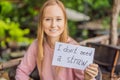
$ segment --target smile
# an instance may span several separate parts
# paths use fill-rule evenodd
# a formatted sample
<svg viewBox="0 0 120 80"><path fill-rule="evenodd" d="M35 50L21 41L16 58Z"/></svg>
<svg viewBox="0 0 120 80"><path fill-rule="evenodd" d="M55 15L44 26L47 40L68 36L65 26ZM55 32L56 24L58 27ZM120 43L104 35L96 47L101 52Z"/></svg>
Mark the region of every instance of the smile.
<svg viewBox="0 0 120 80"><path fill-rule="evenodd" d="M58 30L55 29L53 29L49 31L53 32L56 32Z"/></svg>

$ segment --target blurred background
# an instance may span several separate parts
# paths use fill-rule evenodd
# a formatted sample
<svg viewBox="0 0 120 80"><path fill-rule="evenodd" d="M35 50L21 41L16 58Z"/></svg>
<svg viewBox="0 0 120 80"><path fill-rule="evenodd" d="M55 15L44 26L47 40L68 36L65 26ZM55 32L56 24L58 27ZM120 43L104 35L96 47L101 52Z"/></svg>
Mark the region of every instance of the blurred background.
<svg viewBox="0 0 120 80"><path fill-rule="evenodd" d="M0 0L0 64L9 60L19 58L23 56L27 48L36 37L37 29L38 18L39 14L39 10L42 4L45 0ZM68 25L71 38L72 37L79 42L84 40L104 34L108 34L110 26L111 17L113 4L113 0L61 0L64 4L65 5L68 18ZM0 80L8 80L10 79L2 76L3 75L5 76L9 74L1 74L3 73L1 70L0 78L1 76ZM118 29L119 31L120 23L120 15L118 18ZM5 69L4 71L9 71L9 69Z"/></svg>

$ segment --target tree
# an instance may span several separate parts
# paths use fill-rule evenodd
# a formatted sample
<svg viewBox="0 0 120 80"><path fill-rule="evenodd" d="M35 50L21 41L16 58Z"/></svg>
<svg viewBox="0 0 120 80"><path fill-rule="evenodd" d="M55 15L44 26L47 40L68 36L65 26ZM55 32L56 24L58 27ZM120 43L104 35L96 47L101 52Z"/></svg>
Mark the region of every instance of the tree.
<svg viewBox="0 0 120 80"><path fill-rule="evenodd" d="M110 44L113 45L117 45L118 37L117 29L118 21L119 14L120 10L120 0L113 0L114 2L112 10L111 22L110 33Z"/></svg>

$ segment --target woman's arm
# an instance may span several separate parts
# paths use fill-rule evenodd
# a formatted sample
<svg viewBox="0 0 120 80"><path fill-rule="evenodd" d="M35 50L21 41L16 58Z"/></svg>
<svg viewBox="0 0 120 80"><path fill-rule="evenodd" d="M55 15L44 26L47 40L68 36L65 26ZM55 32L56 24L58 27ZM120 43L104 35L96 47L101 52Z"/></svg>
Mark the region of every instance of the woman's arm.
<svg viewBox="0 0 120 80"><path fill-rule="evenodd" d="M37 48L37 41L34 41L29 47L25 55L24 56L24 57L21 62L20 65L18 65L16 72L16 74L15 79L18 80L29 80L29 76L35 67L36 66L36 62Z"/></svg>

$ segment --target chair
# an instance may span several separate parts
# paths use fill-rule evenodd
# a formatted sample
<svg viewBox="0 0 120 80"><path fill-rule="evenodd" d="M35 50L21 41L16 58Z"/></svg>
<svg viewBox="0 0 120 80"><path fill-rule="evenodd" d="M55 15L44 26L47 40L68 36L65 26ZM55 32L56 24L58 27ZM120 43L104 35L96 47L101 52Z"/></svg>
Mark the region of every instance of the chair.
<svg viewBox="0 0 120 80"><path fill-rule="evenodd" d="M0 64L0 71L6 70L7 68L8 72L8 75L10 79L11 80L15 80L16 71L17 67L21 61L22 59L23 58L20 58L16 59L10 60L6 62ZM40 76L39 78L37 67L36 67L30 75L29 74L30 78L32 78L34 80L40 80Z"/></svg>
<svg viewBox="0 0 120 80"><path fill-rule="evenodd" d="M110 72L110 77L112 78L114 75L114 73L119 73L120 71L120 48L115 46L101 44L99 43L94 43L91 42L87 43L87 46L95 48L94 62L103 67L106 68L107 71Z"/></svg>

